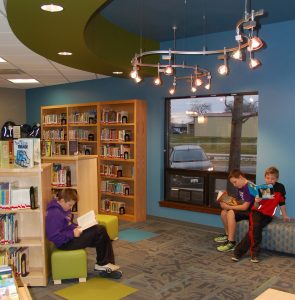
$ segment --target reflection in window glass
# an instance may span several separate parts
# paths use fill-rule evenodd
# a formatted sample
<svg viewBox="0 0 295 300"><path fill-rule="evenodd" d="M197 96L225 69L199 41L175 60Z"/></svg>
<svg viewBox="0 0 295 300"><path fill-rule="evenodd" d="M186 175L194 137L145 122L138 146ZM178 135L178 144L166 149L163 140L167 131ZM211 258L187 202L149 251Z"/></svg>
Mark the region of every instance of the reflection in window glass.
<svg viewBox="0 0 295 300"><path fill-rule="evenodd" d="M196 204L209 207L219 207L215 201L218 191L233 188L228 183L224 172L237 168L247 174L256 174L257 141L258 127L258 107L259 101L258 94L252 93L245 94L235 94L216 96L210 96L170 99L166 99L166 123L167 127L166 138L166 172L165 192L166 200ZM177 169L186 170L185 176Z"/></svg>

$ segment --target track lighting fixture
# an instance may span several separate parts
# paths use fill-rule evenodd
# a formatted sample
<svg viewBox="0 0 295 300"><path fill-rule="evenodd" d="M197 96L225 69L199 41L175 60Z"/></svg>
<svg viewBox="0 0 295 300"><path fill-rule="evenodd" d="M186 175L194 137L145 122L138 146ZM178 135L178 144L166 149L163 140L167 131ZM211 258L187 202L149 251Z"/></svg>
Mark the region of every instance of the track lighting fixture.
<svg viewBox="0 0 295 300"><path fill-rule="evenodd" d="M211 81L212 77L210 71L198 65L187 65L183 59L183 63L177 63L181 60L181 56L215 55L223 59L223 64L219 66L217 70L220 75L228 75L230 71L229 69L228 60L232 58L241 61L245 60L245 49L251 54L248 57L248 64L251 69L255 69L261 65L261 62L257 59L253 57L253 52L262 48L264 44L262 40L255 34L256 23L255 18L264 14L264 10L252 11L250 13L245 9L244 17L237 22L235 33L235 40L237 44L236 48L231 46L216 50L207 50L204 46L203 50L197 51L192 51L176 50L176 42L175 35L176 27L173 27L174 33L174 45L173 49L165 50L159 50L143 52L134 55L131 62L133 68L130 75L137 83L142 80L139 76L140 68L158 68L158 75L153 82L157 86L162 84L161 74L168 76L173 76L173 84L169 91L172 96L176 91L176 81L183 79L190 82L190 88L193 93L202 86L207 90L211 88ZM156 64L144 62L145 57L159 55L162 59ZM191 70L191 74L179 76L178 70L182 69L181 75ZM245 8L247 7L247 0L245 0Z"/></svg>

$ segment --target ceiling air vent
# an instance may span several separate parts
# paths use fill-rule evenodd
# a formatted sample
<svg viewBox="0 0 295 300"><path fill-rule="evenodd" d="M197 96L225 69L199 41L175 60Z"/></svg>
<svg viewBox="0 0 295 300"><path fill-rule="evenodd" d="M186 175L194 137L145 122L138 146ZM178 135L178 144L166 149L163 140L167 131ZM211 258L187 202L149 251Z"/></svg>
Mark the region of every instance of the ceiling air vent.
<svg viewBox="0 0 295 300"><path fill-rule="evenodd" d="M18 69L0 69L0 75L4 75L19 74L24 74L24 72L22 70Z"/></svg>

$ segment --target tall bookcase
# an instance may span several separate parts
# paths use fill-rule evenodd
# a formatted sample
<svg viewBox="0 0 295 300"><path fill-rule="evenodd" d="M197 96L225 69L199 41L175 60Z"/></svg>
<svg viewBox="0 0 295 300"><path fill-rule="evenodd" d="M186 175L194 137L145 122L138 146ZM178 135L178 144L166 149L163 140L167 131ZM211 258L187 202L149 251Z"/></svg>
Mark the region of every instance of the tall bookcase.
<svg viewBox="0 0 295 300"><path fill-rule="evenodd" d="M42 144L54 144L54 150L50 157L43 156L43 162L61 162L65 160L75 160L72 155L76 146L80 154L98 155L98 161L96 165L98 193L95 206L91 199L87 209L93 209L105 214L116 214L121 219L132 221L143 221L146 217L146 103L141 100L133 99L131 100L123 100L54 106L45 106L41 108L41 121L42 129L41 134ZM87 192L81 188L78 192L80 197L87 199L83 194ZM77 169L77 178L82 178ZM83 186L78 179L77 185ZM42 152L46 154L46 149Z"/></svg>
<svg viewBox="0 0 295 300"><path fill-rule="evenodd" d="M13 247L19 248L24 247L28 248L29 257L28 261L29 265L29 274L22 278L23 283L32 286L46 286L48 281L48 243L45 237L45 215L47 204L51 198L51 189L50 185L51 167L49 164L43 164L40 166L29 169L15 168L12 166L0 169L0 182L6 182L13 183L20 187L23 187L27 188L32 186L37 188L37 209L1 209L0 214L4 215L9 214L14 214L17 224L18 242L11 244L1 244L0 247L1 251Z"/></svg>

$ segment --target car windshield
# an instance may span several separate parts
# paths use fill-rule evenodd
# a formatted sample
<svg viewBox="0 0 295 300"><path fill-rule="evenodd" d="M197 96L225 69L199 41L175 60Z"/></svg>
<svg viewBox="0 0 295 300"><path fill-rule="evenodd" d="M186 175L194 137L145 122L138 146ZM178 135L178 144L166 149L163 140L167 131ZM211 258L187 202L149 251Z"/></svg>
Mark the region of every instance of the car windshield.
<svg viewBox="0 0 295 300"><path fill-rule="evenodd" d="M173 161L176 162L184 162L201 161L208 160L208 159L205 153L200 149L187 149L185 150L177 150L174 152Z"/></svg>

